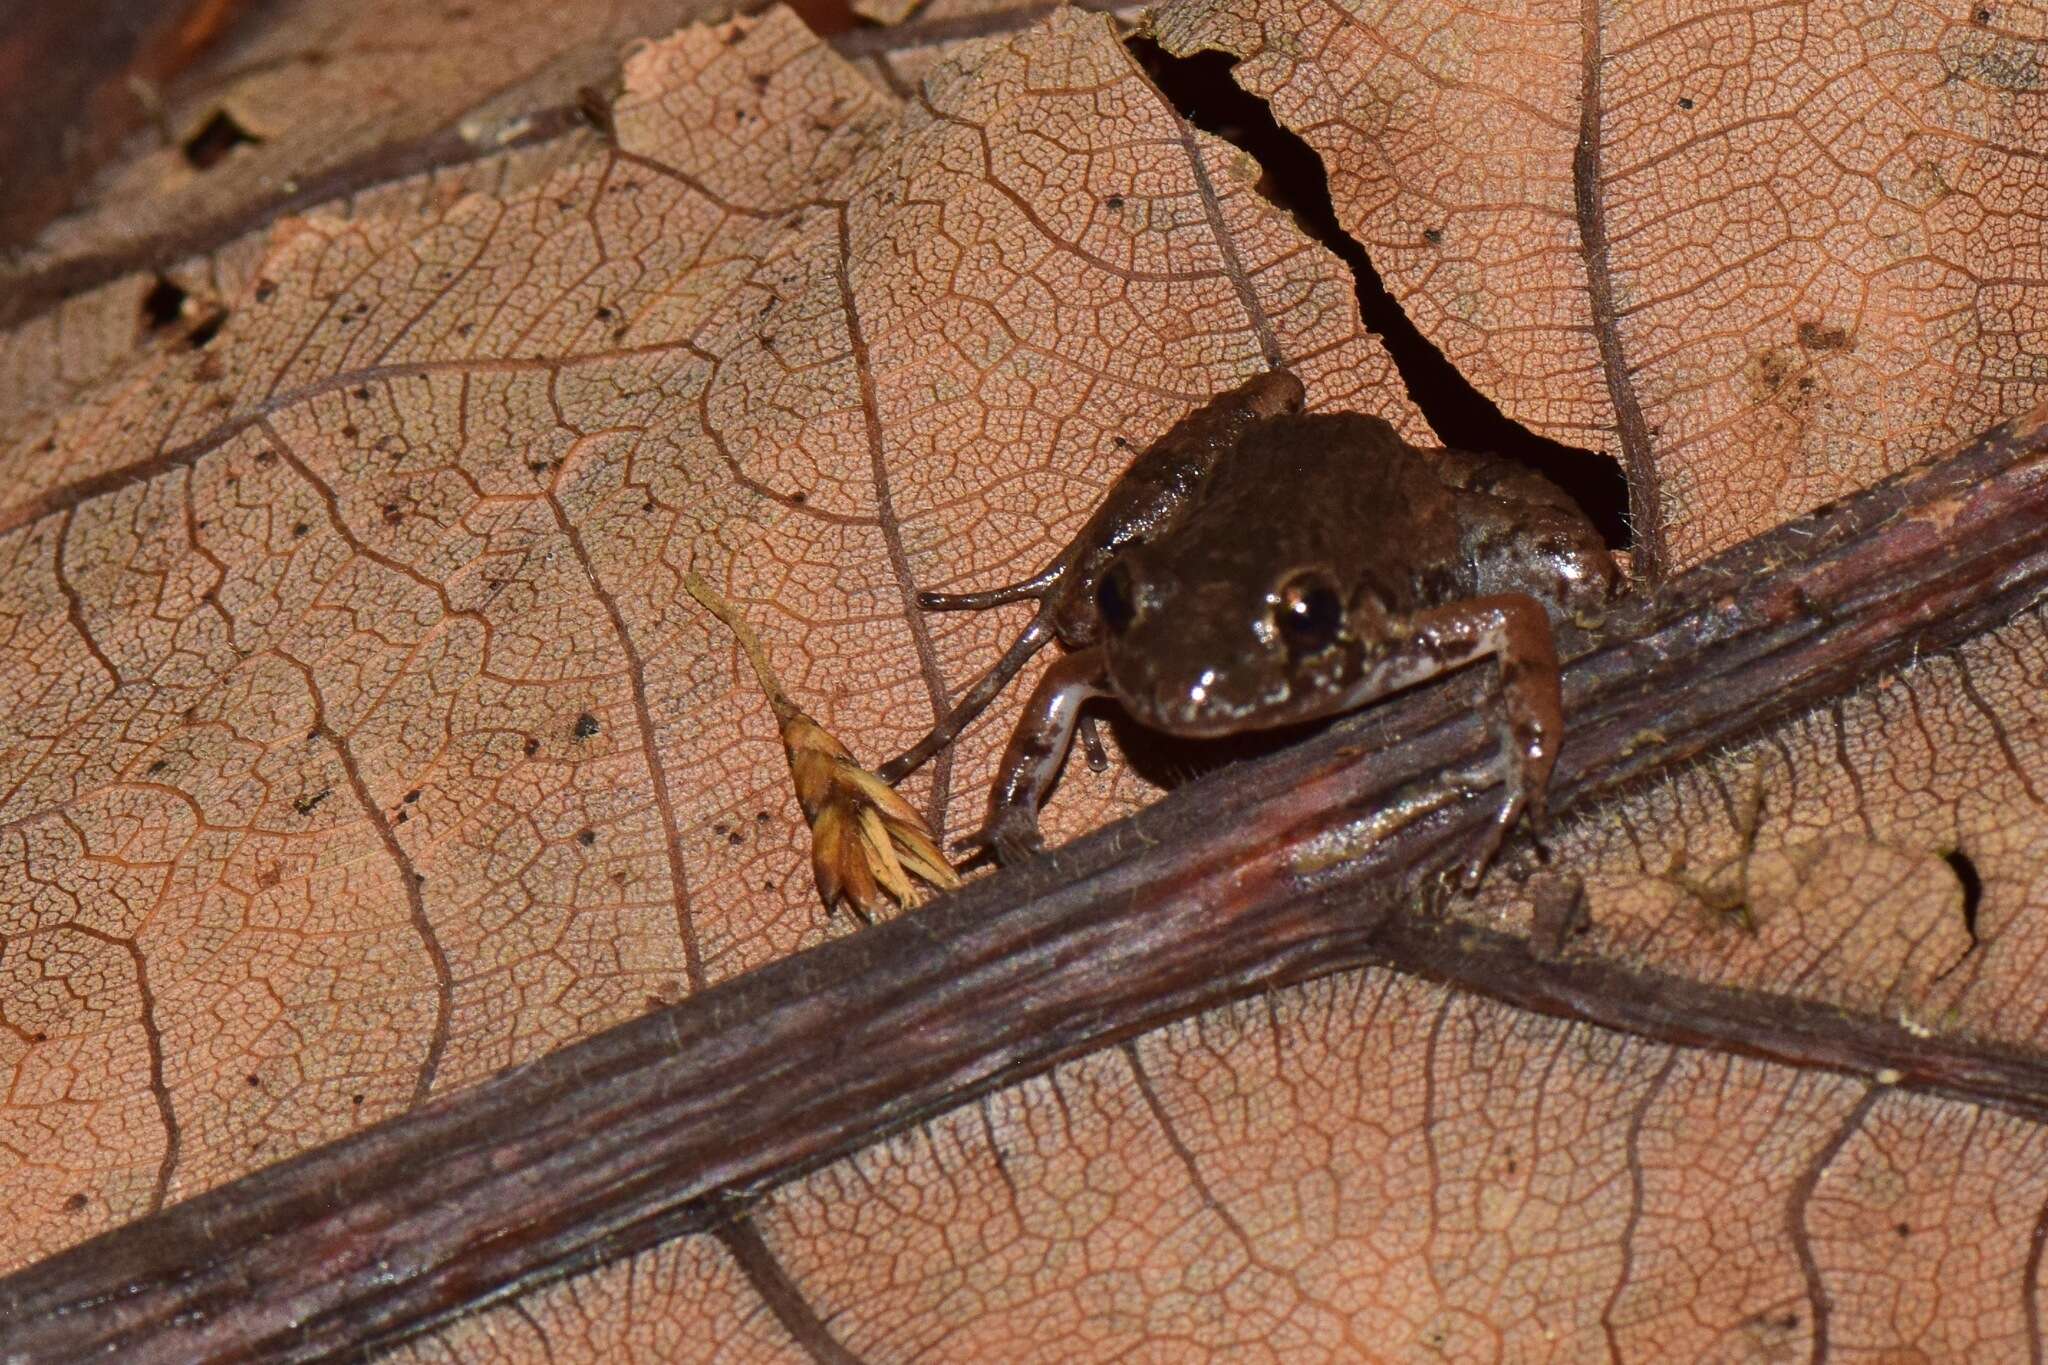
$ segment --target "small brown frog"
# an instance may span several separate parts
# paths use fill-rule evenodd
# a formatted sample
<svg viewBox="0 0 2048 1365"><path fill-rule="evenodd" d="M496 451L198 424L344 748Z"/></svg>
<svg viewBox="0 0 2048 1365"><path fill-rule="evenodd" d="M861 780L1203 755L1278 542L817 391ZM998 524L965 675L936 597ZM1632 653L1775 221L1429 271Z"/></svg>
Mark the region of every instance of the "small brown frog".
<svg viewBox="0 0 2048 1365"><path fill-rule="evenodd" d="M1040 608L1019 639L924 740L880 770L893 782L957 736L1038 649L1057 635L1071 652L1043 674L1004 752L983 828L962 846L989 846L1006 862L1043 848L1036 812L1068 752L1084 702L1111 695L1136 721L1177 736L1219 736L1336 715L1489 655L1500 661L1496 711L1505 794L1489 837L1465 870L1472 886L1523 811L1538 831L1563 724L1551 620L1597 615L1614 591L1617 571L1597 532L1568 495L1540 475L1496 456L1410 446L1382 419L1351 413L1303 414L1304 386L1290 371L1256 376L1187 415L1134 461L1070 544L1031 579L979 593L919 595L926 610L980 609L1036 598Z"/></svg>

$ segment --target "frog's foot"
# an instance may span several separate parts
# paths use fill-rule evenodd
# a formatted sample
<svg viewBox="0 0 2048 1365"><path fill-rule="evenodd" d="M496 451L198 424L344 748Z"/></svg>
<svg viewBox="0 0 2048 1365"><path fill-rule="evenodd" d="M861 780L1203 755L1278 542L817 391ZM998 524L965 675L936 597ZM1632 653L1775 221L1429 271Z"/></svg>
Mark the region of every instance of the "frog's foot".
<svg viewBox="0 0 2048 1365"><path fill-rule="evenodd" d="M1011 806L992 811L989 821L980 829L952 844L953 852L962 853L984 849L993 853L999 863L1011 867L1045 850L1045 842L1033 811Z"/></svg>
<svg viewBox="0 0 2048 1365"><path fill-rule="evenodd" d="M1483 833L1477 846L1464 863L1459 879L1462 889L1469 893L1476 890L1518 820L1524 818L1539 849L1548 824L1544 787L1526 785L1527 774L1510 759L1507 764L1506 788L1495 816ZM1464 785L1479 785L1468 781Z"/></svg>

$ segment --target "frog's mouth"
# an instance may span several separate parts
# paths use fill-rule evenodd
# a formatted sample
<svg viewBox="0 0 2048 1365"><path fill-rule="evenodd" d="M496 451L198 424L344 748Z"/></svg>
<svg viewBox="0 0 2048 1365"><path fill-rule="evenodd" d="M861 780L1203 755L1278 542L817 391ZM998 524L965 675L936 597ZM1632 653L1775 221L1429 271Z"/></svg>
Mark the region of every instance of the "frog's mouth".
<svg viewBox="0 0 2048 1365"><path fill-rule="evenodd" d="M1249 731L1283 726L1312 717L1312 709L1301 706L1292 679L1283 675L1249 692L1232 686L1228 677L1211 668L1191 677L1154 681L1148 686L1127 686L1111 672L1115 693L1133 719L1153 729L1182 738L1220 738Z"/></svg>
<svg viewBox="0 0 2048 1365"><path fill-rule="evenodd" d="M1109 660L1110 687L1131 717L1148 727L1182 738L1212 739L1318 721L1340 715L1434 675L1440 669L1429 662L1369 655L1354 642L1346 641L1308 660L1240 658L1238 670L1206 668L1197 674L1135 680L1121 675L1115 658Z"/></svg>

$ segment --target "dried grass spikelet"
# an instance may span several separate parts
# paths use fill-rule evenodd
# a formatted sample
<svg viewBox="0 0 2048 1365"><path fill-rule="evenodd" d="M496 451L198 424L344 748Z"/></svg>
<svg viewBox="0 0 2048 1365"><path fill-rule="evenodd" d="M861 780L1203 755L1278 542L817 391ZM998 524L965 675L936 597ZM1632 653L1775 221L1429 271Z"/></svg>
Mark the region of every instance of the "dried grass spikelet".
<svg viewBox="0 0 2048 1365"><path fill-rule="evenodd" d="M871 919L885 894L906 908L917 898L912 875L942 890L956 887L960 880L941 853L927 824L913 807L877 775L861 766L841 743L793 702L778 682L758 636L727 600L691 571L683 583L692 596L731 629L745 651L776 718L799 803L813 834L813 869L817 887L828 909L845 898L863 918Z"/></svg>

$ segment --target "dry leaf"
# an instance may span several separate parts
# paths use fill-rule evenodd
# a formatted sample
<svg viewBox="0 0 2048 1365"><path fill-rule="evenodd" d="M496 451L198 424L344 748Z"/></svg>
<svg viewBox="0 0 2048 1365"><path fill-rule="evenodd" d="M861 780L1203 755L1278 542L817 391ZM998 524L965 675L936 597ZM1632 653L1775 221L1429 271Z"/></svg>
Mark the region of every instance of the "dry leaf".
<svg viewBox="0 0 2048 1365"><path fill-rule="evenodd" d="M821 941L798 844L774 824L787 764L742 664L682 591L693 559L767 608L756 624L822 725L888 752L992 659L1013 621L918 616L912 593L999 581L1047 557L1139 445L1199 398L1278 357L1304 373L1314 405L1381 411L1419 439L1427 429L1356 316L1348 274L1252 190L1258 167L1183 121L1097 19L1076 13L956 48L892 94L777 11L652 41L626 64L613 148L589 132L290 214L195 261L149 261L224 321L123 349L115 322L154 286L110 282L74 337L45 312L14 334L0 539L0 945L0 1181L14 1266L331 1139ZM1898 1092L1877 1076L1755 1059L1672 1030L1627 1035L1372 968L1214 1011L1036 1076L768 1192L722 1235L680 1239L443 1327L408 1354L609 1359L700 1350L1003 1359L1212 1354L1765 1359L1888 1350L1910 1359L2023 1358L2039 1336L2042 1125L1974 1093ZM1325 154L1339 213L1422 327L1511 417L1629 463L1650 557L1675 567L1927 453L2040 397L2039 10L1742 12L1313 10L1174 2L1155 21L1163 43L1250 52L1237 74ZM2034 613L1559 828L1552 860L1580 875L1591 924L1556 949L1635 981L1752 994L1758 1015L1809 1005L2038 1066L2043 1044L2042 630ZM998 707L912 797L941 831L976 810L1013 710ZM1047 816L1056 843L1148 799L1151 787L1122 769L1069 774ZM1536 907L1504 879L1456 916L1513 935ZM833 833L884 862L893 844L857 816Z"/></svg>
<svg viewBox="0 0 2048 1365"><path fill-rule="evenodd" d="M1423 333L1510 415L1567 443L1600 447L1623 459L1631 480L1641 560L1676 568L1936 452L2039 401L2048 336L2037 244L2048 236L2048 206L2032 191L2048 123L2041 95L2048 14L2039 4L1918 6L1853 3L1763 9L1529 4L1488 11L1355 3L1306 8L1280 0L1192 0L1158 9L1153 30L1173 52L1215 47L1244 57L1235 77L1323 155L1338 216Z"/></svg>

